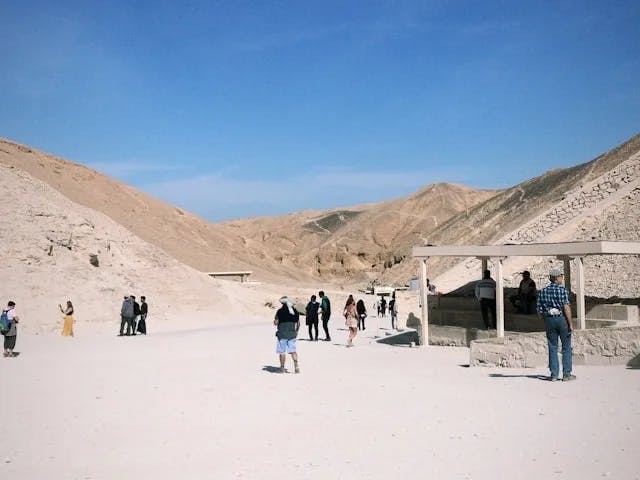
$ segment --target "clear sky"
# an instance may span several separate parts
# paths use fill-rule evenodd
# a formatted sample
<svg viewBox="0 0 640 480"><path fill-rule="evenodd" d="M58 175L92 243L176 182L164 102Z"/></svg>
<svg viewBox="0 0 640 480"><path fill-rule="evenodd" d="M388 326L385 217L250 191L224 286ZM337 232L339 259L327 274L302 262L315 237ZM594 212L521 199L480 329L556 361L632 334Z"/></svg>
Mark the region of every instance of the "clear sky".
<svg viewBox="0 0 640 480"><path fill-rule="evenodd" d="M640 132L640 1L626 1L292 1L62 1L0 0L0 135L92 167L212 220L349 205L406 195L430 183L444 181L485 188L507 187L552 168L585 162Z"/></svg>

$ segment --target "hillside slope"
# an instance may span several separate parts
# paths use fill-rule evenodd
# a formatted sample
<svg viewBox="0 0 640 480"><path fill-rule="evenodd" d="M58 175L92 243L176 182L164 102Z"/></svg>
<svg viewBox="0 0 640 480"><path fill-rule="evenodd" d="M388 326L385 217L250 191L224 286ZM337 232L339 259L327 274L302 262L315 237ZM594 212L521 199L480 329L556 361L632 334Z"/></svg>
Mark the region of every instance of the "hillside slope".
<svg viewBox="0 0 640 480"><path fill-rule="evenodd" d="M21 170L53 187L74 202L102 213L139 237L163 250L176 259L201 271L232 270L253 270L254 278L270 281L295 280L299 282L368 280L376 278L387 268L402 259L403 251L448 218L496 194L492 191L480 191L453 185L434 185L406 198L349 208L315 212L301 212L275 217L265 217L215 224L159 200L86 167L11 141L0 139L0 164Z"/></svg>
<svg viewBox="0 0 640 480"><path fill-rule="evenodd" d="M527 243L584 240L640 240L640 206L637 193L640 188L640 134L592 161L571 168L555 170L517 185L470 209L467 215L459 215L451 218L427 237L427 244L480 244ZM588 293L604 297L623 292L627 296L637 294L639 281L620 281L633 278L632 272L639 266L637 257L589 257L587 263ZM513 285L520 279L514 273L523 268L538 272L538 281L544 283L549 263L558 260L548 259L510 259L506 270ZM465 261L439 279L440 285L446 290L478 277L479 269L474 261ZM430 259L430 271L439 274L459 263L455 258ZM392 272L396 279L416 274L416 262L407 262ZM609 265L605 276L597 274L600 265ZM623 212L617 217L610 212Z"/></svg>
<svg viewBox="0 0 640 480"><path fill-rule="evenodd" d="M15 301L24 320L22 328L33 331L45 331L60 328L60 315L57 305L71 299L76 308L76 319L80 322L112 322L115 334L119 321L120 305L125 294L146 295L150 303L153 322L165 318L192 318L202 311L215 312L214 322L245 316L254 317L263 313L263 296L253 301L247 295L247 288L238 283L215 280L200 272L177 261L161 250L136 236L101 213L73 202L45 183L20 170L0 165L0 210L5 228L0 229L0 275L4 280L0 286L0 297L4 303L11 299Z"/></svg>

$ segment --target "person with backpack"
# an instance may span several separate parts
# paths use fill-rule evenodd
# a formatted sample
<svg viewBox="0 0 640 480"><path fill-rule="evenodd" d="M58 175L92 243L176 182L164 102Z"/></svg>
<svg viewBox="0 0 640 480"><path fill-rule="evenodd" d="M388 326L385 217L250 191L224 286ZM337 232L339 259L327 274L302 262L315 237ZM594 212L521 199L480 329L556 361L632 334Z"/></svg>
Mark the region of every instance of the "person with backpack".
<svg viewBox="0 0 640 480"><path fill-rule="evenodd" d="M329 333L328 324L331 314L331 307L329 298L325 295L324 291L319 291L319 296L321 300L320 306L322 323L325 334L325 341L332 341Z"/></svg>
<svg viewBox="0 0 640 480"><path fill-rule="evenodd" d="M0 316L0 331L4 337L4 348L3 357L15 357L16 355L13 351L15 347L17 338L17 323L19 323L19 318L17 315L15 307L15 302L9 301L6 308L2 310L2 314Z"/></svg>
<svg viewBox="0 0 640 480"><path fill-rule="evenodd" d="M279 299L282 306L276 313L274 320L274 324L277 328L276 334L277 340L277 347L276 351L279 356L280 366L279 373L288 373L285 367L286 357L286 353L290 354L294 363L294 370L296 374L300 373L296 343L299 326L299 314L295 309L294 305L289 301L288 297L284 296Z"/></svg>

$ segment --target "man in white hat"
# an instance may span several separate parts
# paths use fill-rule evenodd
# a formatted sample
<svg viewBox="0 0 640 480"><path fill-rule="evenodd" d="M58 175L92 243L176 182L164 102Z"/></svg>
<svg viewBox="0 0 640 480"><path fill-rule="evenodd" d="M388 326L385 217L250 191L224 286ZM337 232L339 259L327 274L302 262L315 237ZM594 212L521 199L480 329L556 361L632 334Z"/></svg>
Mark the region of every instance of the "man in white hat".
<svg viewBox="0 0 640 480"><path fill-rule="evenodd" d="M572 374L572 356L571 335L573 330L571 309L568 290L563 286L564 278L563 272L554 268L549 272L550 284L539 292L537 303L538 314L544 319L549 353L550 381L557 381L559 377L558 346L558 337L562 345L562 353L563 381L575 380L576 376Z"/></svg>
<svg viewBox="0 0 640 480"><path fill-rule="evenodd" d="M280 373L286 373L285 363L287 352L291 355L294 365L295 373L300 373L296 345L297 335L299 328L299 314L286 296L279 298L282 306L276 313L274 323L277 327L276 335L277 339L277 352L279 356L280 364Z"/></svg>

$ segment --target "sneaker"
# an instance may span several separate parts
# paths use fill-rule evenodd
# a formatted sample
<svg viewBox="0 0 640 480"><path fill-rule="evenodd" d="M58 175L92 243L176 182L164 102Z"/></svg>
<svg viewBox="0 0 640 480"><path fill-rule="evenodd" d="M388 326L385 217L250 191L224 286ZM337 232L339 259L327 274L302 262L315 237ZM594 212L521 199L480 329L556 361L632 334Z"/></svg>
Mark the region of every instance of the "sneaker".
<svg viewBox="0 0 640 480"><path fill-rule="evenodd" d="M549 381L554 382L558 381L558 377L554 376L550 376L549 379Z"/></svg>
<svg viewBox="0 0 640 480"><path fill-rule="evenodd" d="M565 381L569 381L576 380L577 378L576 376L571 374L566 374L568 375L564 375L562 380Z"/></svg>
<svg viewBox="0 0 640 480"><path fill-rule="evenodd" d="M298 366L295 366L295 370L294 370L296 374L299 374L300 372L300 370Z"/></svg>

